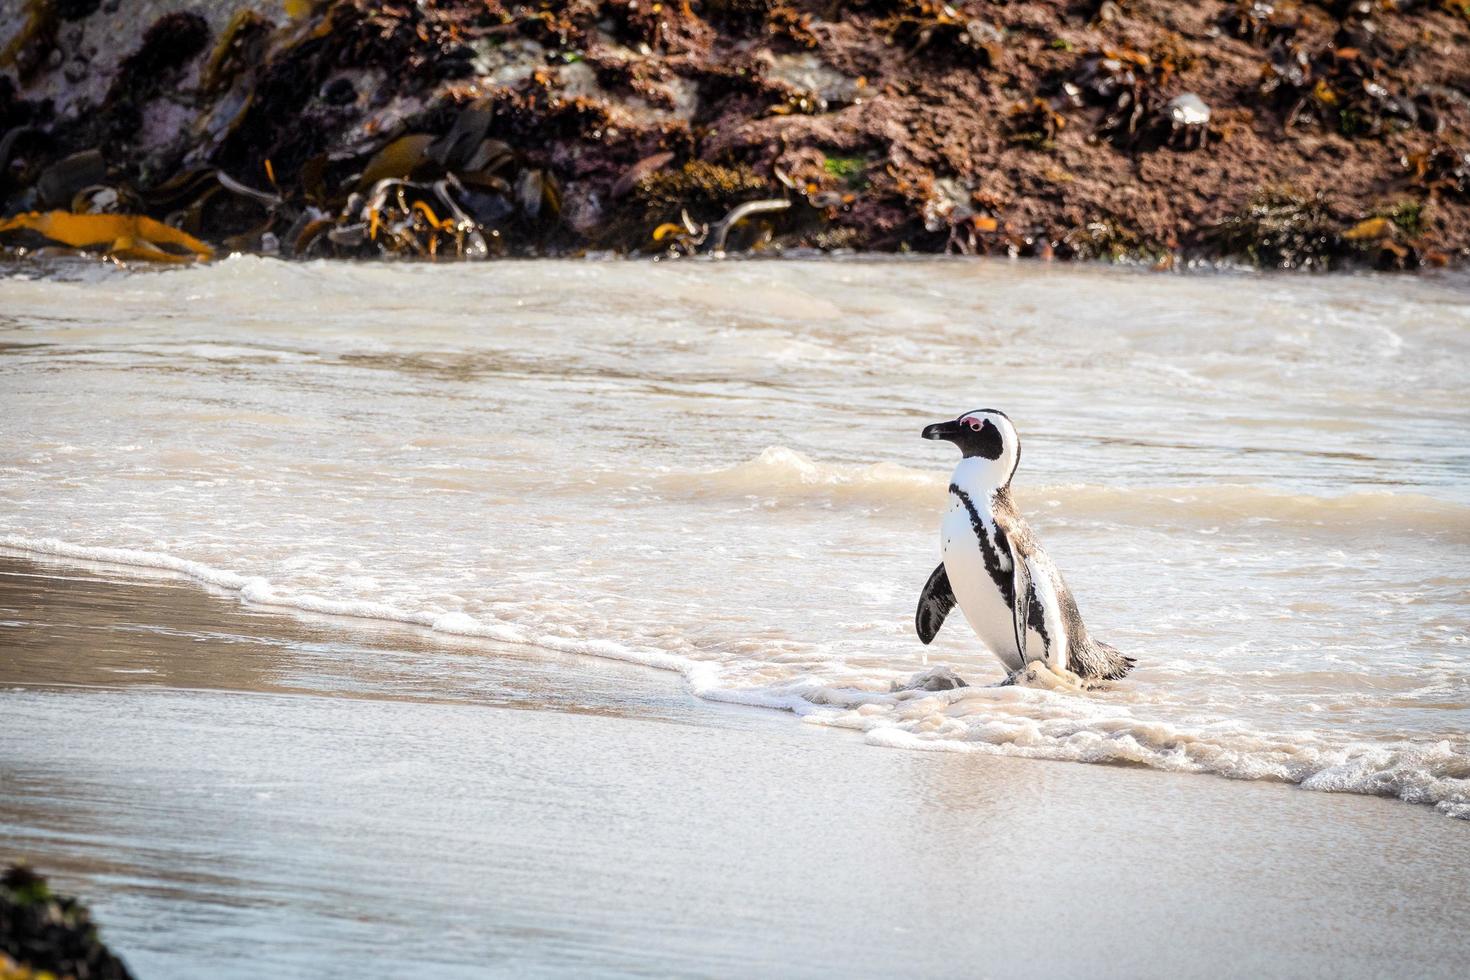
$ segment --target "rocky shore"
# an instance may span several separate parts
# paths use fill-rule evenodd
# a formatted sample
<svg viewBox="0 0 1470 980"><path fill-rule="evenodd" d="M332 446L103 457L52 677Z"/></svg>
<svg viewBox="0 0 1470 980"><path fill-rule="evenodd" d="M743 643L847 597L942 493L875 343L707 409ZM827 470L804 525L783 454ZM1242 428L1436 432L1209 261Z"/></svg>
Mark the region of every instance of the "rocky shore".
<svg viewBox="0 0 1470 980"><path fill-rule="evenodd" d="M101 940L88 908L76 898L55 894L44 878L23 865L12 865L0 875L0 980L54 980L58 977L80 980L130 980L131 975L124 963L113 954Z"/></svg>
<svg viewBox="0 0 1470 980"><path fill-rule="evenodd" d="M308 257L478 258L594 252L669 254L854 250L1124 259L1154 263L1221 259L1277 268L1414 267L1464 263L1470 242L1470 2L1453 0L987 2L714 0L590 0L521 4L482 0L284 0L15 0L0 16L0 255L16 258L80 248L125 261L192 261L231 250Z"/></svg>

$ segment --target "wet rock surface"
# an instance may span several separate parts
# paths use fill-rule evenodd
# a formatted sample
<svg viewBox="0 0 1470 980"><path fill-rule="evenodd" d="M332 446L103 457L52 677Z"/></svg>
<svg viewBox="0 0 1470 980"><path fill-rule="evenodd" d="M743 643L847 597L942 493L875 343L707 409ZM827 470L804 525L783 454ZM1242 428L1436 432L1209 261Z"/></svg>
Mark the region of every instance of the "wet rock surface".
<svg viewBox="0 0 1470 980"><path fill-rule="evenodd" d="M309 257L479 258L607 250L649 254L850 249L1128 259L1231 258L1265 266L1414 268L1470 258L1470 7L1459 0L1337 0L1331 3L1210 2L940 3L911 0L500 3L495 0L215 2L19 0L0 15L0 246L12 255L89 247L124 261L193 261L223 249ZM52 212L148 217L185 235L158 235L153 225L90 223L84 233Z"/></svg>
<svg viewBox="0 0 1470 980"><path fill-rule="evenodd" d="M0 976L8 978L74 977L80 980L129 980L131 975L122 961L113 955L101 941L88 909L78 899L54 894L44 878L22 865L15 865L0 873Z"/></svg>

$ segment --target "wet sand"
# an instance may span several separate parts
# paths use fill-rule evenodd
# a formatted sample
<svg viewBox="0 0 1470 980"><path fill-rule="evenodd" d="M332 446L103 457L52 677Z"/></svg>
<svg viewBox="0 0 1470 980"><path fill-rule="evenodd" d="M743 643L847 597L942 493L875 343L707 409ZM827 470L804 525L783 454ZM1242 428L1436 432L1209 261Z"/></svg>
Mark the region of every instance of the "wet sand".
<svg viewBox="0 0 1470 980"><path fill-rule="evenodd" d="M876 748L847 733L803 724L786 714L698 702L674 674L407 629L252 609L175 577L0 557L0 860L23 858L93 904L109 941L140 977L524 974L874 975L897 973L964 976L1461 975L1470 949L1470 825L1400 802L1140 769Z"/></svg>

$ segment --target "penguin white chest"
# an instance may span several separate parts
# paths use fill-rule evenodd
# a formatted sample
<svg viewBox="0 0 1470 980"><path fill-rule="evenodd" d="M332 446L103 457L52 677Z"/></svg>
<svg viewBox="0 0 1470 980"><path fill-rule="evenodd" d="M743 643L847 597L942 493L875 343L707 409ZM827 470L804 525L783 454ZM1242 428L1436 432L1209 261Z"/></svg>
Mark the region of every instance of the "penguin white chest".
<svg viewBox="0 0 1470 980"><path fill-rule="evenodd" d="M989 520L985 503L972 499L971 504L977 508L975 518L956 494L950 493L950 505L941 524L941 545L943 561L956 602L977 636L1008 669L1017 671L1023 664L1016 648L1014 611L991 572L991 564L1003 575L1009 577L1013 571L1010 557L1004 550L993 547L994 525ZM986 542L982 544L981 535L987 535ZM974 526L977 518L981 527Z"/></svg>

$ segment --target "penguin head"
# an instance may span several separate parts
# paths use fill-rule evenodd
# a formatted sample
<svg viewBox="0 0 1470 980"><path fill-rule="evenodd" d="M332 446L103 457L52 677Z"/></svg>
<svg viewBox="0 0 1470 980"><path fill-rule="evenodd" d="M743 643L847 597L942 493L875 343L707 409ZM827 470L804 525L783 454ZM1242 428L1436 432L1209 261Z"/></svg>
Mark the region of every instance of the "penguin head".
<svg viewBox="0 0 1470 980"><path fill-rule="evenodd" d="M1006 486L1020 461L1020 439L1011 421L1005 413L994 409L976 409L963 414L954 420L928 425L921 434L924 439L949 441L956 444L965 459L981 461L996 486Z"/></svg>

